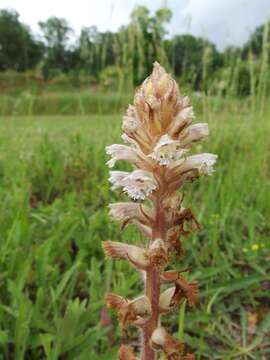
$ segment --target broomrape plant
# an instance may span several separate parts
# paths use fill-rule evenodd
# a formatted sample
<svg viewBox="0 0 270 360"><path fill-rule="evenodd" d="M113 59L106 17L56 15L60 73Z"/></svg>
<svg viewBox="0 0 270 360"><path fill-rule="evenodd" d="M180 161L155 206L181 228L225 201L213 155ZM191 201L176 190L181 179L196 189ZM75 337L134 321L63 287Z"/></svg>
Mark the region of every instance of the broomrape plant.
<svg viewBox="0 0 270 360"><path fill-rule="evenodd" d="M133 299L128 299L112 293L106 294L106 304L117 312L122 327L135 326L141 330L142 340L141 360L153 360L157 358L157 352L162 350L167 360L193 360L195 355L186 352L183 344L167 332L161 325L161 317L173 310L186 299L189 306L193 307L198 301L198 282L189 282L181 275L185 270L167 270L171 258L174 253L179 257L183 256L182 244L179 238L201 227L190 209L182 207L183 195L177 192L185 183L194 181L201 175L211 175L218 155L206 153L193 155L189 155L193 143L205 139L208 134L208 125L204 123L192 124L194 114L188 98L181 95L176 83L165 70L156 62L152 73L135 92L134 105L129 107L123 119L123 133L122 138L127 145L112 145L107 147L107 153L112 157L107 164L112 168L117 160L126 160L134 166L133 172L111 171L109 180L113 189L121 189L136 202L126 202L110 204L110 214L117 220L121 220L123 229L127 224L134 224L149 239L144 247L109 241L102 242L106 257L119 260L123 259L127 261L141 273L145 288L145 294ZM122 345L119 351L119 360L138 360L130 346ZM162 288L169 284L172 286L162 292Z"/></svg>

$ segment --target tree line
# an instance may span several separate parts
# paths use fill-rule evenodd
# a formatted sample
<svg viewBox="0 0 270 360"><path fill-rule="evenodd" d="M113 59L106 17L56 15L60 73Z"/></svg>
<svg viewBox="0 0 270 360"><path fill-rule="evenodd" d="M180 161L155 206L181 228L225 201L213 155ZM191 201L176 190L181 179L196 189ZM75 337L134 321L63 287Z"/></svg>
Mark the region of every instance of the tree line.
<svg viewBox="0 0 270 360"><path fill-rule="evenodd" d="M161 8L152 15L145 6L137 6L131 14L129 23L119 28L117 32L100 32L95 26L83 27L78 38L74 38L74 32L67 21L63 18L51 17L43 22L39 22L41 36L37 37L28 26L20 21L19 14L13 10L0 10L0 71L13 70L22 72L31 69L40 68L45 79L52 78L60 73L87 74L97 81L106 83L128 77L133 86L138 84L150 71L153 61L157 60L168 66L173 73L183 81L189 84L195 90L205 90L209 88L209 81L217 91L223 91L224 81L236 92L243 95L249 94L252 88L252 71L258 71L261 66L261 59L264 55L264 63L269 63L270 51L270 33L268 29L268 24L259 26L242 47L227 47L223 52L219 52L214 44L205 39L187 34L175 36L169 39L166 35L166 25L171 20L172 14L168 8Z"/></svg>

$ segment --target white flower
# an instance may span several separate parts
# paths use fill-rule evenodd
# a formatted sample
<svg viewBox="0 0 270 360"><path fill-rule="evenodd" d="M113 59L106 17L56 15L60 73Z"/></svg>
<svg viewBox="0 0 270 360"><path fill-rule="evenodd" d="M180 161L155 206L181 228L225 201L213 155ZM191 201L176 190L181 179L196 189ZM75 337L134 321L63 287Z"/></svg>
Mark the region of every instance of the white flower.
<svg viewBox="0 0 270 360"><path fill-rule="evenodd" d="M148 196L157 188L157 184L153 177L149 172L141 170L135 170L123 179L123 190L132 198L136 200L140 199L144 199Z"/></svg>
<svg viewBox="0 0 270 360"><path fill-rule="evenodd" d="M157 161L160 165L164 165L166 166L170 165L174 162L182 157L187 151L186 149L181 149L180 146L180 142L172 139L170 137L168 134L162 136L159 140L157 144L154 148L152 153L149 156L153 159Z"/></svg>
<svg viewBox="0 0 270 360"><path fill-rule="evenodd" d="M109 181L112 185L112 190L114 190L121 187L122 186L122 182L124 178L128 176L129 174L128 172L118 171L110 171L110 174Z"/></svg>
<svg viewBox="0 0 270 360"><path fill-rule="evenodd" d="M112 144L114 145L107 146L106 149L106 153L112 157L107 163L110 168L112 168L118 160L124 160L129 161L132 163L136 163L137 160L138 162L138 157L135 150L129 146L117 144Z"/></svg>
<svg viewBox="0 0 270 360"><path fill-rule="evenodd" d="M128 224L132 224L136 225L139 230L148 237L152 238L151 237L152 233L152 224L154 216L153 210L150 208L145 206L140 203L126 202L121 203L109 204L110 211L109 213L113 218L122 222L121 229L125 228Z"/></svg>
<svg viewBox="0 0 270 360"><path fill-rule="evenodd" d="M186 146L191 145L191 143L205 139L209 134L209 130L208 125L207 123L197 123L197 124L189 126L182 135L181 133L179 138L181 143L181 146L185 147Z"/></svg>
<svg viewBox="0 0 270 360"><path fill-rule="evenodd" d="M112 188L113 190L122 187L124 192L125 192L132 198L136 200L143 199L148 196L157 188L157 184L153 177L151 173L143 170L136 170L131 173L119 171L111 171L109 181L113 184Z"/></svg>
<svg viewBox="0 0 270 360"><path fill-rule="evenodd" d="M130 202L119 202L121 203L117 203L109 204L110 211L109 213L114 219L122 221L126 221L128 219L135 219L145 224L145 223L149 224L149 221L153 220L154 217L153 210L141 204Z"/></svg>
<svg viewBox="0 0 270 360"><path fill-rule="evenodd" d="M213 154L205 153L201 154L199 154L187 157L187 159L182 163L181 168L181 172L185 172L194 169L198 169L200 174L209 175L211 175L214 171L213 166L215 163L217 159L217 155Z"/></svg>

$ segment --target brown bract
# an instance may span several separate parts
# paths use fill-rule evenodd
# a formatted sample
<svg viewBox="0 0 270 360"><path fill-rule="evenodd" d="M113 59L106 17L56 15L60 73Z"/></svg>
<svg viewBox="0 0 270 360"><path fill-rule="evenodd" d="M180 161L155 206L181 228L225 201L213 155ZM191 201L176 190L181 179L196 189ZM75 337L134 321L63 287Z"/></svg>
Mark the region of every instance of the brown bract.
<svg viewBox="0 0 270 360"><path fill-rule="evenodd" d="M189 283L178 271L168 271L161 274L161 281L164 283L174 283L175 285L175 298L186 298L188 302L188 303L191 307L195 306L198 302L199 298L199 293L198 284L195 280Z"/></svg>
<svg viewBox="0 0 270 360"><path fill-rule="evenodd" d="M147 320L151 315L152 310L151 309L151 304L146 296L142 296L137 298L133 300L128 300L116 294L108 293L105 297L105 299L107 306L117 311L119 318L121 324L123 328L125 328L131 325L141 327Z"/></svg>
<svg viewBox="0 0 270 360"><path fill-rule="evenodd" d="M134 355L133 350L131 347L124 345L122 345L119 350L118 354L119 360L140 360Z"/></svg>

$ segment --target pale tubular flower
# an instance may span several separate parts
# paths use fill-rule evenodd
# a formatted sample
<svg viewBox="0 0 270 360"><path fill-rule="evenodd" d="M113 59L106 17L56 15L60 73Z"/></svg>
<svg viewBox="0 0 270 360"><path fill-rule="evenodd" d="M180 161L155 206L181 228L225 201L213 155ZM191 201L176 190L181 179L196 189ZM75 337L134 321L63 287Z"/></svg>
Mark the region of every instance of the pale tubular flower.
<svg viewBox="0 0 270 360"><path fill-rule="evenodd" d="M102 244L105 254L107 258L111 258L121 260L121 259L129 261L134 267L138 269L145 270L150 264L146 250L136 246L118 242L110 241L104 241Z"/></svg>
<svg viewBox="0 0 270 360"><path fill-rule="evenodd" d="M110 171L110 174L109 181L112 185L112 190L114 190L118 188L122 187L122 183L124 178L128 176L129 174L128 172L118 171Z"/></svg>
<svg viewBox="0 0 270 360"><path fill-rule="evenodd" d="M183 352L184 352L184 344L180 342L175 338L168 334L168 332L162 327L157 327L152 334L151 339L151 345L153 349L158 350L162 350L167 355L168 359L169 360L177 359L181 360Z"/></svg>
<svg viewBox="0 0 270 360"><path fill-rule="evenodd" d="M131 173L120 171L111 171L109 180L112 184L112 190L122 187L124 192L125 192L132 198L136 200L143 200L153 192L157 188L157 184L154 178L151 173L144 170L135 170Z"/></svg>
<svg viewBox="0 0 270 360"><path fill-rule="evenodd" d="M203 175L211 175L214 171L213 166L215 163L217 159L217 155L208 153L203 153L201 154L193 155L186 158L185 162L181 165L181 172L185 172L194 169L198 169L200 174Z"/></svg>
<svg viewBox="0 0 270 360"><path fill-rule="evenodd" d="M152 168L152 161L143 154L141 150L137 147L133 146L129 146L121 144L112 144L114 145L107 146L106 149L106 153L112 157L107 163L107 164L110 168L114 167L116 161L122 160L127 161L136 166L142 169L151 170Z"/></svg>
<svg viewBox="0 0 270 360"><path fill-rule="evenodd" d="M107 163L110 168L112 168L118 160L125 160L130 162L135 165L138 161L138 156L135 150L129 146L117 144L112 144L114 145L107 146L106 149L106 153L112 157Z"/></svg>
<svg viewBox="0 0 270 360"><path fill-rule="evenodd" d="M209 134L209 130L208 125L207 123L198 123L193 125L192 125L185 129L185 130L182 135L181 133L179 139L182 147L190 147L194 141L195 142L205 139Z"/></svg>
<svg viewBox="0 0 270 360"><path fill-rule="evenodd" d="M170 179L171 183L176 182L176 186L180 187L178 183L182 184L181 177L188 177L184 180L189 180L189 173L191 173L191 180L193 176L192 172L194 172L194 176L196 177L196 170L198 173L197 175L211 175L214 171L213 166L217 159L217 155L208 153L193 155L188 157L184 160L180 160L173 165L169 170L167 174L168 179Z"/></svg>
<svg viewBox="0 0 270 360"><path fill-rule="evenodd" d="M167 166L172 164L176 161L183 157L188 150L180 148L180 142L176 140L173 140L167 133L160 138L158 142L154 148L152 153L148 156L150 157L156 161L161 165L163 165Z"/></svg>
<svg viewBox="0 0 270 360"><path fill-rule="evenodd" d="M132 325L140 327L144 325L152 313L151 305L147 296L140 296L132 300L125 299L125 298L113 293L108 293L105 297L106 302L107 306L117 311L119 317L121 322L122 326L125 327L129 325Z"/></svg>
<svg viewBox="0 0 270 360"><path fill-rule="evenodd" d="M128 224L132 224L136 225L139 230L148 237L151 237L152 233L152 224L154 220L154 214L152 209L141 204L128 202L123 202L121 203L109 204L110 211L109 213L113 218L122 222L121 228L124 229Z"/></svg>
<svg viewBox="0 0 270 360"><path fill-rule="evenodd" d="M154 214L152 209L141 204L130 202L119 202L121 203L117 203L109 204L109 208L110 210L109 214L115 219L121 221L125 221L128 219L135 219L143 223L144 224L148 224L154 221Z"/></svg>
<svg viewBox="0 0 270 360"><path fill-rule="evenodd" d="M133 172L128 174L122 181L122 185L124 192L126 192L129 196L135 200L143 200L147 197L156 189L157 189L157 183L151 173L143 170L134 170Z"/></svg>

